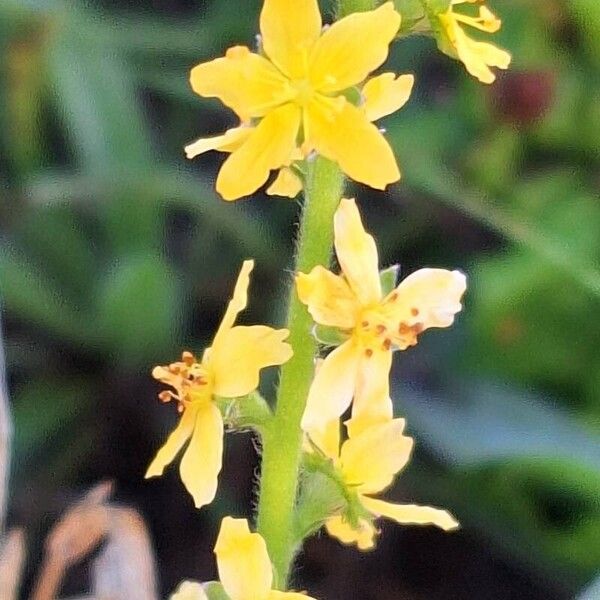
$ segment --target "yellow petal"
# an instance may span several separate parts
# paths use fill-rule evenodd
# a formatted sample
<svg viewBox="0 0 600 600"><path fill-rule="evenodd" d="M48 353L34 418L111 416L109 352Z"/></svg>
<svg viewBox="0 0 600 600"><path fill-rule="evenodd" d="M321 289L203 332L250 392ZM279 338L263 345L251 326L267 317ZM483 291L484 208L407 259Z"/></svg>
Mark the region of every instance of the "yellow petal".
<svg viewBox="0 0 600 600"><path fill-rule="evenodd" d="M314 598L301 593L291 592L282 592L273 590L269 593L268 600L316 600Z"/></svg>
<svg viewBox="0 0 600 600"><path fill-rule="evenodd" d="M294 198L303 190L303 183L301 178L290 167L283 167L279 172L276 178L266 191L267 194Z"/></svg>
<svg viewBox="0 0 600 600"><path fill-rule="evenodd" d="M341 467L346 483L353 486L358 486L358 491L362 494L368 494L380 492L391 484L395 476L409 461L413 445L413 439L403 435L405 423L404 419L394 419L394 420L375 425L362 431L357 437L349 438L342 446L340 457Z"/></svg>
<svg viewBox="0 0 600 600"><path fill-rule="evenodd" d="M305 147L314 149L325 157L338 163L342 170L352 179L378 189L385 189L387 185L400 180L400 173L392 149L376 126L369 122L364 112L343 99L340 103L320 96L309 103L304 113Z"/></svg>
<svg viewBox="0 0 600 600"><path fill-rule="evenodd" d="M271 170L277 169L288 164L296 149L297 139L301 116L299 107L292 104L286 104L271 111L262 119L253 132L242 146L231 154L222 166L217 179L216 187L218 192L227 200L234 200L253 193L267 181Z"/></svg>
<svg viewBox="0 0 600 600"><path fill-rule="evenodd" d="M363 108L369 121L375 121L400 109L409 99L414 83L414 75L403 75L396 77L395 73L384 73L367 81L362 90L364 101Z"/></svg>
<svg viewBox="0 0 600 600"><path fill-rule="evenodd" d="M427 268L416 271L403 280L399 285L384 301L384 309L395 322L404 323L408 326L413 326L418 324L421 331L434 327L448 327L453 323L455 315L462 309L461 299L466 289L466 277L462 272Z"/></svg>
<svg viewBox="0 0 600 600"><path fill-rule="evenodd" d="M170 595L170 600L209 600L202 585L198 582L184 581L180 585L174 594Z"/></svg>
<svg viewBox="0 0 600 600"><path fill-rule="evenodd" d="M378 251L373 237L366 232L363 226L359 211L353 199L342 199L339 206L334 215L334 243L337 257L341 268L352 289L363 306L379 302L381 298L381 288L378 265Z"/></svg>
<svg viewBox="0 0 600 600"><path fill-rule="evenodd" d="M447 531L458 528L459 524L450 513L444 510L426 506L412 505L399 505L376 499L365 497L361 497L361 502L365 508L375 515L385 517L401 524L430 525L434 525Z"/></svg>
<svg viewBox="0 0 600 600"><path fill-rule="evenodd" d="M355 388L356 372L362 350L360 346L350 340L345 342L330 353L325 359L316 373L308 395L306 407L302 420L302 430L311 431L315 429L322 429L331 421L339 417L350 405Z"/></svg>
<svg viewBox="0 0 600 600"><path fill-rule="evenodd" d="M219 337L218 345L213 345L209 359L209 367L213 376L214 393L219 396L228 397L237 397L246 395L258 388L260 370L266 367L283 364L289 360L293 354L291 346L283 341L288 337L289 333L288 329L276 329L266 326L257 325L255 326L236 326L226 331Z"/></svg>
<svg viewBox="0 0 600 600"><path fill-rule="evenodd" d="M306 433L312 443L318 447L327 457L335 461L338 459L340 447L340 423L339 419L334 419L325 424L320 428L308 431ZM311 445L305 446L307 452L313 451Z"/></svg>
<svg viewBox="0 0 600 600"><path fill-rule="evenodd" d="M391 420L393 416L393 405L389 393L389 377L392 360L392 351L378 350L369 356L363 355L358 370L356 389L352 410L352 418L346 422L349 437L354 437L358 435L365 429L377 424Z"/></svg>
<svg viewBox="0 0 600 600"><path fill-rule="evenodd" d="M219 338L227 331L232 328L238 314L246 308L247 302L247 293L250 281L250 274L254 267L254 260L246 260L243 263L235 285L233 294L213 341L213 347L219 344Z"/></svg>
<svg viewBox="0 0 600 600"><path fill-rule="evenodd" d="M160 449L147 470L144 478L148 478L162 475L165 467L172 462L183 446L191 436L195 425L197 411L195 405L191 405L185 409L175 430L169 436L166 442Z"/></svg>
<svg viewBox="0 0 600 600"><path fill-rule="evenodd" d="M202 138L185 147L184 150L188 159L191 159L201 154L211 150L218 150L224 152L232 152L238 148L248 139L254 128L244 126L227 130L223 135L207 138Z"/></svg>
<svg viewBox="0 0 600 600"><path fill-rule="evenodd" d="M322 24L321 17L317 0L265 0L260 19L260 27L264 51L277 67L291 79L300 79L306 76L308 65L308 55L314 44L320 36Z"/></svg>
<svg viewBox="0 0 600 600"><path fill-rule="evenodd" d="M387 2L375 10L352 14L336 22L324 33L315 45L310 59L309 76L314 88L325 93L340 91L362 82L366 77L386 60L389 46L398 31L401 19L392 2Z"/></svg>
<svg viewBox="0 0 600 600"><path fill-rule="evenodd" d="M250 532L246 519L236 519L226 516L222 521L220 530L214 550L217 558L217 564L220 581L231 600L262 600L268 598L272 582L272 568L264 539L257 533Z"/></svg>
<svg viewBox="0 0 600 600"><path fill-rule="evenodd" d="M263 116L273 108L286 101L290 95L289 86L286 79L266 58L251 52L245 46L237 46L229 49L225 56L196 66L192 69L190 79L192 89L202 97L217 97L227 106L236 112L242 121L247 121L251 118Z"/></svg>
<svg viewBox="0 0 600 600"><path fill-rule="evenodd" d="M302 303L306 304L311 315L316 322L323 325L347 329L352 329L355 325L360 306L355 295L344 278L334 274L320 265L313 268L309 274L299 273L296 277L296 285L298 296Z"/></svg>
<svg viewBox="0 0 600 600"><path fill-rule="evenodd" d="M180 476L186 488L193 498L197 509L212 502L216 493L218 482L218 477L222 464L223 438L223 422L220 412L214 404L208 403L198 409L193 433L180 465Z"/></svg>
<svg viewBox="0 0 600 600"><path fill-rule="evenodd" d="M442 40L441 49L452 56L458 57L463 63L469 73L483 83L490 84L494 82L496 78L490 67L497 67L503 69L507 69L511 61L511 54L489 43L477 41L469 37L458 22L456 14L450 12L438 16L448 40ZM496 29L487 28L492 32Z"/></svg>
<svg viewBox="0 0 600 600"><path fill-rule="evenodd" d="M345 544L355 544L360 550L367 550L373 548L375 544L375 537L377 532L373 525L365 519L360 519L358 529L353 529L351 525L341 516L335 516L328 519L325 524L326 530L331 536L335 537Z"/></svg>

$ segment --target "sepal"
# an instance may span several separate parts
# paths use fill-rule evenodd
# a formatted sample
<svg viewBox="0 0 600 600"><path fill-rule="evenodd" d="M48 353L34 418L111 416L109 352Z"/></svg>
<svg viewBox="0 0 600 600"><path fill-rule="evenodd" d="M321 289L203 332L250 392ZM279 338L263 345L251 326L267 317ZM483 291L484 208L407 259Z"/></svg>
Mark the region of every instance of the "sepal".
<svg viewBox="0 0 600 600"><path fill-rule="evenodd" d="M398 284L400 273L401 268L399 264L395 264L383 270L379 273L382 292L383 296L386 296L394 290Z"/></svg>
<svg viewBox="0 0 600 600"><path fill-rule="evenodd" d="M350 335L337 328L318 324L313 327L313 335L320 344L330 347L337 347L349 339Z"/></svg>
<svg viewBox="0 0 600 600"><path fill-rule="evenodd" d="M230 600L230 598L225 591L221 583L217 581L213 581L203 584L204 590L209 600Z"/></svg>
<svg viewBox="0 0 600 600"><path fill-rule="evenodd" d="M225 423L232 429L241 430L250 428L256 430L262 434L272 420L273 416L272 412L267 402L257 390L243 397L233 398L216 397L215 399L223 417Z"/></svg>

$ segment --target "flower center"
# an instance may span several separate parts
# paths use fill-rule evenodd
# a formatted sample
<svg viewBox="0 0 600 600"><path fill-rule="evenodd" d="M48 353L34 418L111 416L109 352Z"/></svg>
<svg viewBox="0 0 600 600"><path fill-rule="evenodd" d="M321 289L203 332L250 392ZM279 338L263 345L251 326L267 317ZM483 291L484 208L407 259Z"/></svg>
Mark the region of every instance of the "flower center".
<svg viewBox="0 0 600 600"><path fill-rule="evenodd" d="M181 413L190 403L206 403L212 400L212 378L209 371L203 363L199 363L191 352L183 352L181 361L172 363L165 367L158 367L153 373L155 378L172 387L176 391L166 390L159 393L158 397L163 402L174 400L178 403L178 409Z"/></svg>
<svg viewBox="0 0 600 600"><path fill-rule="evenodd" d="M291 81L292 88L293 88L296 94L294 101L303 106L307 104L311 99L314 95L315 91L311 83L308 79L300 79Z"/></svg>
<svg viewBox="0 0 600 600"><path fill-rule="evenodd" d="M364 348L366 356L370 357L374 351L381 350L387 351L393 349L399 349L403 350L410 346L416 345L418 336L424 329L423 325L418 319L420 311L416 308L410 308L410 317L403 319L399 319L392 307L397 298L392 295L385 304L380 304L366 308L360 314L354 334Z"/></svg>

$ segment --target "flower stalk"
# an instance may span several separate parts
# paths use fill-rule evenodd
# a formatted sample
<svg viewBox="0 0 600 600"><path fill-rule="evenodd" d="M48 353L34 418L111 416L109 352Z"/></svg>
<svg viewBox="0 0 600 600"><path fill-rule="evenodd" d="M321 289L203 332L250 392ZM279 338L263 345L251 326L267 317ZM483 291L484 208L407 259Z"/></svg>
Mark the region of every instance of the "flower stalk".
<svg viewBox="0 0 600 600"><path fill-rule="evenodd" d="M314 370L314 357L316 353L316 341L311 334L312 320L304 305L300 302L292 285L289 298L288 316L289 339L295 354L282 368L276 408L274 417L264 434L258 519L258 531L265 538L276 575L275 585L281 590L285 588L296 547L293 525L301 456L302 435L300 424ZM310 161L306 179L305 198L297 246L295 271L307 271L319 264L328 264L331 256L333 235L332 227L333 217L342 195L343 185L343 176L336 164L320 156Z"/></svg>

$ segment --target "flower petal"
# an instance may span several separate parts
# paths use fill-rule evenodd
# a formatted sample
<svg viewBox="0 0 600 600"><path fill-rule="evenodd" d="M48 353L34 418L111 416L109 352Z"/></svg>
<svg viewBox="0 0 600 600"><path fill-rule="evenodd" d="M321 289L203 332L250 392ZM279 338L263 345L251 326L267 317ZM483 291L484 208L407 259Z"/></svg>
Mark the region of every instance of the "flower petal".
<svg viewBox="0 0 600 600"><path fill-rule="evenodd" d="M201 96L219 98L225 105L234 110L243 122L255 117L262 117L273 108L286 101L290 96L288 80L265 58L252 52L245 46L236 46L227 50L225 57L202 63L192 69L190 79L192 89Z"/></svg>
<svg viewBox="0 0 600 600"><path fill-rule="evenodd" d="M299 106L288 103L273 110L265 116L242 146L231 154L222 166L217 179L216 187L218 192L227 200L234 200L250 194L255 191L267 181L271 170L276 169L289 164L296 149L296 140L300 124L301 115Z"/></svg>
<svg viewBox="0 0 600 600"><path fill-rule="evenodd" d="M209 600L202 585L197 582L187 581L183 581L179 586L174 594L171 595L169 600Z"/></svg>
<svg viewBox="0 0 600 600"><path fill-rule="evenodd" d="M283 167L279 172L276 178L266 191L267 195L274 195L292 198L294 198L303 190L303 183L301 178L290 167Z"/></svg>
<svg viewBox="0 0 600 600"><path fill-rule="evenodd" d="M384 501L363 496L361 502L365 508L375 515L385 517L401 524L434 525L447 531L458 528L459 524L450 513L444 510L426 506L414 505L405 505L395 504Z"/></svg>
<svg viewBox="0 0 600 600"><path fill-rule="evenodd" d="M317 0L265 0L260 18L260 27L264 51L277 67L291 79L300 79L305 77L308 69L308 59L309 53L320 35L322 26L321 16Z"/></svg>
<svg viewBox="0 0 600 600"><path fill-rule="evenodd" d="M223 422L220 411L214 404L208 403L198 409L193 433L180 465L180 476L186 488L193 498L197 509L209 503L215 498L218 482L218 477L222 464L223 440Z"/></svg>
<svg viewBox="0 0 600 600"><path fill-rule="evenodd" d="M218 345L213 345L209 358L209 365L214 381L214 394L228 398L243 396L253 391L258 387L260 370L269 366L280 365L288 361L293 354L291 346L283 341L288 337L289 333L288 329L276 329L266 326L258 325L254 326L236 326L226 331L219 337Z"/></svg>
<svg viewBox="0 0 600 600"><path fill-rule="evenodd" d="M351 340L348 340L331 352L325 359L316 373L309 392L306 406L302 421L302 430L324 429L329 422L339 417L346 409L350 405L355 388L357 366L363 349Z"/></svg>
<svg viewBox="0 0 600 600"><path fill-rule="evenodd" d="M309 311L315 322L323 325L347 329L352 329L355 325L360 306L355 295L344 278L334 274L318 264L309 274L299 273L296 277L296 285L298 296L301 302L307 305Z"/></svg>
<svg viewBox="0 0 600 600"><path fill-rule="evenodd" d="M376 529L370 522L365 519L359 519L359 529L355 529L341 516L333 516L326 520L325 527L330 536L335 537L345 544L356 544L359 549L364 550L372 549L375 544Z"/></svg>
<svg viewBox="0 0 600 600"><path fill-rule="evenodd" d="M250 532L246 519L236 519L226 516L222 521L220 530L214 550L217 558L217 564L220 581L231 600L258 600L267 598L272 584L272 566L269 558L265 541L259 534Z"/></svg>
<svg viewBox="0 0 600 600"><path fill-rule="evenodd" d="M334 215L334 243L338 261L345 276L362 306L366 306L381 300L381 285L379 276L377 247L372 236L365 231L359 212L354 199L342 199L339 206Z"/></svg>
<svg viewBox="0 0 600 600"><path fill-rule="evenodd" d="M310 438L310 442L316 446L329 458L335 461L339 458L340 442L340 422L338 418L325 423L321 428L311 430L306 432L306 436ZM306 452L314 451L310 443L304 446Z"/></svg>
<svg viewBox="0 0 600 600"><path fill-rule="evenodd" d="M340 457L341 468L344 475L344 479L348 485L356 486L360 494L370 494L382 491L391 484L395 476L409 461L413 445L413 439L403 434L405 423L404 419L395 419L365 429L356 437L349 438L342 446Z"/></svg>
<svg viewBox="0 0 600 600"><path fill-rule="evenodd" d="M314 598L301 593L291 592L283 592L274 590L269 593L268 600L317 600Z"/></svg>
<svg viewBox="0 0 600 600"><path fill-rule="evenodd" d="M376 126L369 122L364 112L343 99L339 102L320 96L309 103L304 113L305 141L305 148L314 149L325 157L338 163L343 171L352 179L378 189L385 189L387 185L400 180L400 173L392 149Z"/></svg>
<svg viewBox="0 0 600 600"><path fill-rule="evenodd" d="M334 23L321 37L315 45L310 59L309 76L314 88L326 94L343 90L359 83L382 64L388 56L389 46L399 29L401 20L400 14L395 10L393 2L387 2L375 10L351 14Z"/></svg>
<svg viewBox="0 0 600 600"><path fill-rule="evenodd" d="M187 145L184 149L187 158L191 159L201 154L211 150L218 150L224 152L232 152L239 148L248 138L255 128L243 126L227 130L223 135L207 138L202 138L191 144Z"/></svg>
<svg viewBox="0 0 600 600"><path fill-rule="evenodd" d="M245 260L243 263L235 285L233 294L213 341L213 347L219 344L219 338L227 331L232 328L238 314L246 308L247 302L247 293L250 281L250 274L254 267L254 260Z"/></svg>
<svg viewBox="0 0 600 600"><path fill-rule="evenodd" d="M409 99L414 83L414 76L409 74L396 77L395 73L385 73L367 80L362 90L364 101L363 108L369 121L375 121L400 109Z"/></svg>
<svg viewBox="0 0 600 600"><path fill-rule="evenodd" d="M466 276L459 271L452 271L426 268L414 272L401 282L396 289L387 296L383 303L385 311L390 319L403 324L408 327L418 327L419 332L434 327L448 327L453 323L455 315L462 309L461 299L466 289Z"/></svg>
<svg viewBox="0 0 600 600"><path fill-rule="evenodd" d="M369 356L363 355L359 366L355 394L352 409L352 418L346 422L349 437L354 437L373 425L392 420L393 414L393 405L389 393L389 377L392 360L392 352L388 350L376 350Z"/></svg>
<svg viewBox="0 0 600 600"><path fill-rule="evenodd" d="M171 463L184 445L191 436L194 429L196 418L196 408L193 404L185 409L175 430L169 436L166 442L160 449L146 471L145 478L149 478L162 475L166 466Z"/></svg>

